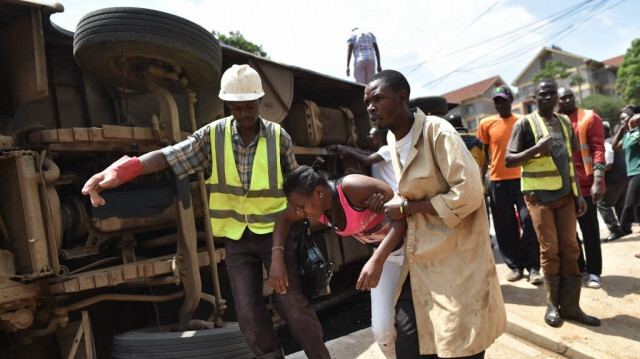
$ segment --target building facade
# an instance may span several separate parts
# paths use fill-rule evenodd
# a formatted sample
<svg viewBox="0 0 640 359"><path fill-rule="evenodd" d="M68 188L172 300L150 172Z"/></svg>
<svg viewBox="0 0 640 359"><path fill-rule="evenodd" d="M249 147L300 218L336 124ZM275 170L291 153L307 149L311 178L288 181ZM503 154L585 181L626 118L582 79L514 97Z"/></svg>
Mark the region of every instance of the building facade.
<svg viewBox="0 0 640 359"><path fill-rule="evenodd" d="M460 105L449 111L449 114L458 114L462 117L464 124L470 131L475 132L481 119L490 115L495 114L495 108L491 96L491 92L495 87L507 84L500 76L494 76L442 95L449 103L458 103Z"/></svg>
<svg viewBox="0 0 640 359"><path fill-rule="evenodd" d="M517 88L512 110L516 113L527 114L536 110L533 98L534 88L533 77L538 73L544 70L548 62L555 61L560 61L569 65L568 72L570 76L565 79L556 79L559 87L570 87L575 94L578 101L595 94L616 97L615 88L618 68L622 62L624 54L604 61L598 61L567 52L553 45L551 48L544 47L515 79L511 84ZM572 79L578 73L583 80L581 84L572 83Z"/></svg>

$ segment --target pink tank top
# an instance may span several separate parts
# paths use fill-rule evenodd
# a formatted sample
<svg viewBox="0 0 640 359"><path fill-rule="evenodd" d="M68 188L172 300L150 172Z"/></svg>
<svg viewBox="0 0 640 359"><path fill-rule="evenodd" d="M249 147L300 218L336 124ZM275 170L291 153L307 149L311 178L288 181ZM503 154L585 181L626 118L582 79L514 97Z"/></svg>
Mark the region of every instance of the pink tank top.
<svg viewBox="0 0 640 359"><path fill-rule="evenodd" d="M336 233L341 236L352 236L361 242L367 244L376 244L382 241L390 229L390 219L383 213L381 214L375 213L368 209L359 209L351 207L343 191L340 183L336 187L339 197L341 205L344 211L346 219L346 224L344 230L340 230L334 226ZM322 224L331 225L324 214L318 219Z"/></svg>

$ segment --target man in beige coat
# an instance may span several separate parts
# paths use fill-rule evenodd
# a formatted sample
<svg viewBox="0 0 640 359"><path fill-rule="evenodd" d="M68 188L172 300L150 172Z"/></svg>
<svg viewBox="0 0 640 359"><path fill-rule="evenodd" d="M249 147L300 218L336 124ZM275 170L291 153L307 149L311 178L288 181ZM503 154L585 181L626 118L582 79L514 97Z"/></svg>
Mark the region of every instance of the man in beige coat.
<svg viewBox="0 0 640 359"><path fill-rule="evenodd" d="M385 205L385 212L393 219L405 217L408 224L405 241L405 258L396 297L396 349L398 358L436 358L441 357L484 358L484 351L505 331L506 319L505 309L488 237L489 231L480 175L475 162L456 130L446 120L433 116L427 116L418 109L410 110L408 106L410 87L405 77L397 71L385 70L372 76L365 88L365 104L375 126L389 130L388 140L399 186L397 196Z"/></svg>

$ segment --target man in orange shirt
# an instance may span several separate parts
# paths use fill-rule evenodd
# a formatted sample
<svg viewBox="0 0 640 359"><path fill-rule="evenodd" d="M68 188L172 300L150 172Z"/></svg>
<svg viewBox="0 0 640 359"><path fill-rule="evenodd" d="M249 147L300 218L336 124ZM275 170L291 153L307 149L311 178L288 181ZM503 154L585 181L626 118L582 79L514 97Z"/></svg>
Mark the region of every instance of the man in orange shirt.
<svg viewBox="0 0 640 359"><path fill-rule="evenodd" d="M504 160L512 130L519 117L511 113L511 105L514 99L508 86L501 86L493 89L492 96L498 114L482 119L479 125L477 136L485 145L485 153L487 158L491 157L490 182L488 191L496 238L502 257L511 271L506 279L510 281L515 281L522 278L526 268L529 273L529 281L533 284L541 284L543 280L539 272L540 266L540 252L538 240L522 194L520 181L521 173L520 168L506 168ZM483 170L483 176L487 171L486 164Z"/></svg>

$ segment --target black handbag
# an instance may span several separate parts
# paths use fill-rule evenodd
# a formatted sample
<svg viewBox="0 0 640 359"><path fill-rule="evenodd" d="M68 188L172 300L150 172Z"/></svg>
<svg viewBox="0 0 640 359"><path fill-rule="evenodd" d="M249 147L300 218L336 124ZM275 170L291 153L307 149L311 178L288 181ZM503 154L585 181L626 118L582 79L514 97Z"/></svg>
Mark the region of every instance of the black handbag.
<svg viewBox="0 0 640 359"><path fill-rule="evenodd" d="M327 261L313 239L309 220L304 218L302 232L298 249L298 263L303 293L310 299L331 294L330 283L334 270L334 264L331 259L331 246L327 249L328 259ZM335 196L332 196L334 201L332 207L332 219L335 218ZM335 194L335 188L331 182L332 190ZM335 229L331 228L332 234Z"/></svg>

